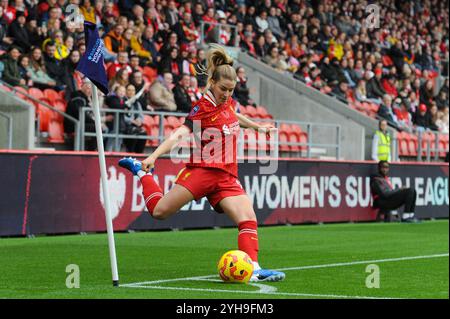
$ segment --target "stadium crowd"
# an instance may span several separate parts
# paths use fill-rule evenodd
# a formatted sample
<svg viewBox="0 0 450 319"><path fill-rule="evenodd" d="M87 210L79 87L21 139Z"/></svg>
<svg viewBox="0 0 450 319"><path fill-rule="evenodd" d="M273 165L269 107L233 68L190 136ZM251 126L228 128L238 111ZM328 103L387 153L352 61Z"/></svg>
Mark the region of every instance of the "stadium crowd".
<svg viewBox="0 0 450 319"><path fill-rule="evenodd" d="M78 108L90 104L90 89L82 75L75 69L86 48L82 24L77 18L73 5L78 6L83 19L97 23L105 48L105 58L110 94L102 100L103 106L114 109L157 110L176 112L189 112L192 103L199 99L207 81L203 72L206 62L205 51L199 47L203 21L205 36L227 46L238 43L241 48L281 72L291 74L311 87L333 96L347 103L371 103L377 105L379 117L386 118L390 125L404 131L435 130L448 133L449 119L448 106L448 76L441 88L437 86L436 79L443 69L443 61L448 61L448 2L435 0L411 1L386 0L378 4L380 11L380 28L368 29L365 25L367 1L293 0L222 0L216 1L130 0L0 0L0 73L2 80L14 86L48 88L64 92L68 114L78 118ZM142 114L130 114L120 119L122 133L144 135ZM235 96L242 105L256 105L251 99L244 68L239 68ZM105 130L111 130L114 122L114 114L103 116ZM131 142L126 149L142 152L144 144ZM73 125L65 122L65 132L73 132ZM216 28L215 23L224 24Z"/></svg>

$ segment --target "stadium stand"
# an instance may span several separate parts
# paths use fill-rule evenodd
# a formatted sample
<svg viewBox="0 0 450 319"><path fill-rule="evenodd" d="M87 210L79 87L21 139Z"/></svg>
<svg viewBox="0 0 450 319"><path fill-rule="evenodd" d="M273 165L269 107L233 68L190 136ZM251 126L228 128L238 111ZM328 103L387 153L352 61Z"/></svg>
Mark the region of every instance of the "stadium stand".
<svg viewBox="0 0 450 319"><path fill-rule="evenodd" d="M86 49L82 24L69 20L68 5L77 5L80 9L78 13L86 20L96 22L105 44L105 60L111 89L131 83L136 86L136 93L144 87L144 93L139 100L144 110L156 111L149 98L148 86L160 78L162 73L168 71L173 74L173 84L167 84L169 91L183 73L189 74L198 87L191 87L190 98L194 103L205 84L205 79L199 72L205 64L205 51L202 46L203 41L215 41L228 46L237 45L253 57L271 65L276 71L295 78L310 87L330 96L339 94L350 107L371 118L378 119L382 94L391 94L394 124L401 129L398 135L399 156L408 159L418 159L422 155L445 157L448 146L448 97L440 93L448 91L448 3L435 0L420 2L403 2L391 0L376 3L380 9L380 27L372 30L365 25L365 1L240 0L234 1L96 0L43 0L35 1L11 0L1 2L0 15L0 70L3 90L12 91L6 84L13 86L17 95L35 106L40 131L49 143L61 143L70 136L64 136L63 117L41 104L47 104L64 113L73 94L80 90L83 77L75 68L79 58ZM280 151L296 154L305 150L309 136L298 125L295 129L288 125L279 128ZM254 119L273 120L272 116L263 105L240 105L240 112ZM144 126L150 136L157 137L159 132L159 116L145 115ZM167 135L180 124L181 115L164 117L162 135ZM422 134L417 121L420 104L426 105L426 133ZM167 14L168 5L177 7L176 14ZM147 141L147 146L156 147L158 139ZM268 12L267 21L261 21L261 12ZM143 82L137 81L141 72ZM408 111L402 113L403 103Z"/></svg>

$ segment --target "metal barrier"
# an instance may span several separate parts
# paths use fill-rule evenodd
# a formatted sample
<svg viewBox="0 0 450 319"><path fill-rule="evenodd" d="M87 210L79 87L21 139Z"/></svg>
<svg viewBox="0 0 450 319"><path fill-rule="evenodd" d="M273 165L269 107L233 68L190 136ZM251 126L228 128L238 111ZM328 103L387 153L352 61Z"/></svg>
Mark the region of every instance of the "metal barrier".
<svg viewBox="0 0 450 319"><path fill-rule="evenodd" d="M186 117L188 113L140 111L132 111L112 109L101 109L101 113L111 113L115 114L114 119L114 124L112 132L105 132L102 137L114 139L114 151L119 152L121 147L121 139L135 139L156 140L161 144L164 140L164 134L165 130L164 123L164 118L169 116L180 117ZM252 118L257 122L270 122L275 124L278 129L283 124L295 124L307 128L308 139L306 143L298 142L291 142L279 141L279 137L278 132L273 135L273 139L267 140L260 140L256 141L257 146L263 144L269 147L269 151L273 145L274 153L270 157L279 158L279 146L283 145L303 147L306 147L306 156L311 158L311 148L332 148L336 150L336 159L340 159L340 144L341 126L333 124L310 123L294 121L263 119L258 119ZM159 117L159 127L158 136L140 136L123 134L119 132L119 126L120 116L116 115L125 113L150 115ZM313 128L319 128L322 127L328 127L336 130L336 143L313 143L312 139L313 133ZM81 150L84 150L85 142L85 137L94 137L97 135L93 132L85 132L85 123L86 113L93 110L89 107L80 108L80 116L81 138L80 140ZM242 129L238 141L238 156L245 156L245 148L244 133Z"/></svg>
<svg viewBox="0 0 450 319"><path fill-rule="evenodd" d="M224 28L229 28L233 30L233 33L230 39L230 43L223 44L227 46L234 47L238 47L239 45L237 27L233 25L227 24L200 21L200 43L203 47L207 41L210 37L210 33L213 32L212 38L213 42L221 43L220 38L220 31ZM208 34L205 34L205 30L210 26L214 27L208 31Z"/></svg>
<svg viewBox="0 0 450 319"><path fill-rule="evenodd" d="M0 84L1 84L9 88L13 94L17 95L19 94L25 96L29 100L38 104L59 114L70 121L74 123L74 129L75 133L74 138L74 150L79 152L80 148L80 142L81 131L79 121L66 113L57 109L50 105L37 99L29 94L22 91L17 90L17 88L7 83L0 79ZM40 119L38 117L37 126L38 128Z"/></svg>
<svg viewBox="0 0 450 319"><path fill-rule="evenodd" d="M441 148L439 144L440 136L449 134L444 134L437 131L420 131L414 134L417 136L417 155L415 158L416 161L421 162L425 161L431 163L432 159L436 162L440 161L440 153L445 152L449 150ZM396 134L393 139L392 148L393 159L396 161L400 161L399 140ZM427 138L425 148L423 147L424 133L432 133L434 136L434 147L432 147L432 140Z"/></svg>
<svg viewBox="0 0 450 319"><path fill-rule="evenodd" d="M7 128L8 134L8 149L12 149L12 134L13 121L12 117L7 114L0 112L0 116L4 118L8 121L8 130Z"/></svg>

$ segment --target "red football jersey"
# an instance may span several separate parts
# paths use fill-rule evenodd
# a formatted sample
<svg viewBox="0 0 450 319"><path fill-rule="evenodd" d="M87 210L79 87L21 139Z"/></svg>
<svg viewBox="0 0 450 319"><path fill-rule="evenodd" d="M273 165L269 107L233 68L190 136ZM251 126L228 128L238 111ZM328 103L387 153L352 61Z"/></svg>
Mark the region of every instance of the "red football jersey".
<svg viewBox="0 0 450 319"><path fill-rule="evenodd" d="M192 167L208 167L217 168L228 172L238 178L237 161L237 140L239 136L240 128L238 119L235 113L236 102L231 98L221 104L217 103L212 93L208 91L203 96L192 108L190 113L186 119L186 124L194 134L195 142L197 147L192 150L189 163L185 166Z"/></svg>

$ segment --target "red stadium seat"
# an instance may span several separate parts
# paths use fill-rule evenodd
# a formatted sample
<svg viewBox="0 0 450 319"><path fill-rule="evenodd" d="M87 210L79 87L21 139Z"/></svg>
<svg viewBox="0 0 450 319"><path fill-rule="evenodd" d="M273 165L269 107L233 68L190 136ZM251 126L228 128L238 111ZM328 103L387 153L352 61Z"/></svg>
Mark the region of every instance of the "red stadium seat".
<svg viewBox="0 0 450 319"><path fill-rule="evenodd" d="M400 136L398 136L398 142L399 156L408 156L410 155L408 145L408 141Z"/></svg>
<svg viewBox="0 0 450 319"><path fill-rule="evenodd" d="M294 132L293 132L292 133L288 135L290 142L296 143L300 143L300 133ZM297 152L301 151L301 147L297 145L291 145L291 151L296 152Z"/></svg>
<svg viewBox="0 0 450 319"><path fill-rule="evenodd" d="M173 127L174 128L176 128L180 126L180 123L178 118L174 116L169 116L166 118L168 125L169 125Z"/></svg>
<svg viewBox="0 0 450 319"><path fill-rule="evenodd" d="M48 138L48 142L51 143L64 143L64 134L63 123L60 121L55 120L51 120L49 123L48 128L48 134L49 134Z"/></svg>
<svg viewBox="0 0 450 319"><path fill-rule="evenodd" d="M247 106L246 109L246 113L245 115L251 118L256 118L257 116L257 112L255 107L251 106Z"/></svg>
<svg viewBox="0 0 450 319"><path fill-rule="evenodd" d="M307 133L302 132L300 135L300 143L306 144L304 145L300 146L300 147L302 151L306 151L308 147L307 146L308 141L308 137Z"/></svg>
<svg viewBox="0 0 450 319"><path fill-rule="evenodd" d="M279 150L285 152L290 151L290 146L282 143L289 142L289 139L287 133L283 131L282 130L279 134Z"/></svg>
<svg viewBox="0 0 450 319"><path fill-rule="evenodd" d="M303 132L301 127L300 126L296 124L292 124L291 126L292 132L295 132L299 134Z"/></svg>
<svg viewBox="0 0 450 319"><path fill-rule="evenodd" d="M52 112L52 111L44 107L41 107L39 110L38 114L39 122L39 131L42 132L48 132L48 128L50 120L51 120Z"/></svg>
<svg viewBox="0 0 450 319"><path fill-rule="evenodd" d="M27 88L26 90L25 88L18 86L16 86L14 87L15 91L15 95L24 100L28 100L27 96L24 94L28 94Z"/></svg>
<svg viewBox="0 0 450 319"><path fill-rule="evenodd" d="M273 117L273 116L269 114L266 108L262 106L257 106L256 109L256 111L259 117L263 119L272 119Z"/></svg>
<svg viewBox="0 0 450 319"><path fill-rule="evenodd" d="M3 90L7 92L11 92L12 90L8 87L4 85L0 84L0 90Z"/></svg>
<svg viewBox="0 0 450 319"><path fill-rule="evenodd" d="M44 95L48 100L53 101L60 99L58 92L52 89L45 89L43 92Z"/></svg>
<svg viewBox="0 0 450 319"><path fill-rule="evenodd" d="M67 105L65 101L60 99L57 100L53 101L52 102L52 106L57 109L64 112L66 111Z"/></svg>
<svg viewBox="0 0 450 319"><path fill-rule="evenodd" d="M288 136L292 131L293 133L293 130L290 124L282 123L279 128L280 133L282 133L282 132L287 134Z"/></svg>

